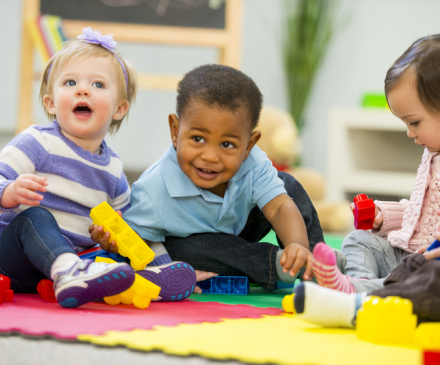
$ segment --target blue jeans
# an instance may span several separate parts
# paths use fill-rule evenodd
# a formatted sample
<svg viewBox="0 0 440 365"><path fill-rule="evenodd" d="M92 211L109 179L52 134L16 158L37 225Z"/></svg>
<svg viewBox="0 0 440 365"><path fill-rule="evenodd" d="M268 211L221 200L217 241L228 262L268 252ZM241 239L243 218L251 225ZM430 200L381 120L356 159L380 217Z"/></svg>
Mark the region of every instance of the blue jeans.
<svg viewBox="0 0 440 365"><path fill-rule="evenodd" d="M347 235L342 244L342 251L346 257L345 274L351 277L359 279L370 279L361 281L355 280L351 281L358 292L370 292L383 287L383 283L385 279L404 258L410 254L410 253L398 248L392 246L386 239L374 234L370 231L356 230Z"/></svg>
<svg viewBox="0 0 440 365"><path fill-rule="evenodd" d="M276 259L276 254L279 248L270 243L259 241L273 228L260 209L256 205L250 213L243 231L237 236L221 233L206 233L196 234L186 237L176 237L170 236L166 237L165 246L172 259L176 261L183 261L188 263L198 270L214 272L226 276L248 276L252 282L259 284L268 291L274 290L277 282ZM296 204L304 220L306 227L311 251L316 243L324 241L323 234L316 211L306 192L298 181L287 173L279 172L278 176L283 182L288 195ZM282 244L277 238L279 246L283 248Z"/></svg>
<svg viewBox="0 0 440 365"><path fill-rule="evenodd" d="M43 279L50 278L50 271L53 263L58 255L65 253L77 254L70 246L62 235L54 216L46 209L38 206L29 208L18 215L13 219L3 231L0 236L0 274L8 276L11 281L11 289L18 293L36 293L37 283Z"/></svg>

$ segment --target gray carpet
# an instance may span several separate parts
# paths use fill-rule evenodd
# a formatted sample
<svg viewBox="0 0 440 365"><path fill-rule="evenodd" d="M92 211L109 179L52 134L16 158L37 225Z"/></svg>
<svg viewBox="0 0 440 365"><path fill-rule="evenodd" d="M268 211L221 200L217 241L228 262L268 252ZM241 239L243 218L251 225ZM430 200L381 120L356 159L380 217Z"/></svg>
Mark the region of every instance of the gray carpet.
<svg viewBox="0 0 440 365"><path fill-rule="evenodd" d="M76 342L67 342L50 339L28 338L17 335L4 335L0 337L0 365L59 365L151 365L241 365L244 363L233 361L222 361L210 360L200 357L194 356L182 357L167 355L161 352L145 352L135 351L120 347L101 347L89 344Z"/></svg>

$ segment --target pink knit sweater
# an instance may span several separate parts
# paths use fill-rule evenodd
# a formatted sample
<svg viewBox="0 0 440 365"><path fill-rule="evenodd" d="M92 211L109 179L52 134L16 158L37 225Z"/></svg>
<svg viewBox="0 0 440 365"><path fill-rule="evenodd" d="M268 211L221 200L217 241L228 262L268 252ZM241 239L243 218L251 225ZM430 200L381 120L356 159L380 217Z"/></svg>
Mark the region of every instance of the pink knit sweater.
<svg viewBox="0 0 440 365"><path fill-rule="evenodd" d="M405 199L398 202L393 202L375 201L377 207L382 211L384 219L380 230L373 230L373 232L383 237L387 237L392 246L397 247L409 252L414 252L420 247L431 243L434 239L434 229L436 224L440 219L436 214L440 207L440 155L436 152L430 152L425 148L421 163L418 169L413 191L409 201Z"/></svg>

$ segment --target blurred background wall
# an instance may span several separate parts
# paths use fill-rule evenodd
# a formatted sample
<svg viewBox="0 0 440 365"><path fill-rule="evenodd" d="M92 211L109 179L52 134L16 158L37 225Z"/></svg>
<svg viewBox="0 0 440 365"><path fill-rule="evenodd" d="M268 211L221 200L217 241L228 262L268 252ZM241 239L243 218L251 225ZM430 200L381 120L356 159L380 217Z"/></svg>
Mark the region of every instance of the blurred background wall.
<svg viewBox="0 0 440 365"><path fill-rule="evenodd" d="M305 127L303 131L302 163L325 173L329 111L334 106L344 107L359 106L362 94L368 91L382 91L385 73L394 60L415 40L422 36L440 32L439 18L440 4L439 0L340 0L340 11L346 15L347 21L336 35L330 46L315 83L305 116ZM244 0L242 31L242 70L256 81L264 96L265 104L288 110L280 46L283 16L283 0ZM130 113L129 119L115 136L108 137L107 141L121 157L127 171L142 171L159 158L169 144L167 117L175 108L175 92L141 91ZM7 136L12 136L16 121L19 93L19 84L22 0L0 0L0 40L2 56L0 60L0 105L1 111L0 132ZM216 51L212 49L119 43L119 51L141 72L184 73L201 64L216 62ZM35 81L34 112L36 123L47 123L37 99L39 83Z"/></svg>

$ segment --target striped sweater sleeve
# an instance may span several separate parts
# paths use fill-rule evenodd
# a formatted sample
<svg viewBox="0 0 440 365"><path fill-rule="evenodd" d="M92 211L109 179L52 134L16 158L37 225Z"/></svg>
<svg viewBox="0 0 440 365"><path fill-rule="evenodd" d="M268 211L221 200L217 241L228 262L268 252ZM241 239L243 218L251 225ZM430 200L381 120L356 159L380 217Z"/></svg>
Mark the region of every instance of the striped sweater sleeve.
<svg viewBox="0 0 440 365"><path fill-rule="evenodd" d="M110 204L113 208L115 211L119 210L123 213L125 213L130 207L129 198L130 200L130 189L125 175L122 171L118 184L116 188L115 197L113 200Z"/></svg>
<svg viewBox="0 0 440 365"><path fill-rule="evenodd" d="M28 129L19 134L10 141L0 153L0 197L1 197L6 187L15 181L18 176L24 174L34 174L42 163L44 163L48 155L48 147L47 143L40 133L33 128L35 127L29 127ZM0 207L0 211L9 211L15 208L6 209Z"/></svg>

